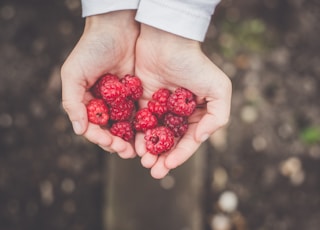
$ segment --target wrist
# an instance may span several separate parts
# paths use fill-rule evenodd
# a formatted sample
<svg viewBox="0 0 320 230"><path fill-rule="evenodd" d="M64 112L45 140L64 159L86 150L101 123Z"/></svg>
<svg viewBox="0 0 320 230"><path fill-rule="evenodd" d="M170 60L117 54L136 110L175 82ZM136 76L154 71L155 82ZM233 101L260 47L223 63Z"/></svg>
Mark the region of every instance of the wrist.
<svg viewBox="0 0 320 230"><path fill-rule="evenodd" d="M200 42L195 40L190 39L168 32L165 31L145 24L141 24L140 34L140 38L148 40L158 44L161 44L161 47L171 45L169 46L178 47L187 47L185 46L192 48L200 48Z"/></svg>
<svg viewBox="0 0 320 230"><path fill-rule="evenodd" d="M154 27L143 24L141 24L140 34L138 40L137 46L141 53L144 52L148 52L152 49L153 54L156 54L158 61L164 63L170 62L176 59L176 56L183 56L186 54L198 54L202 52L200 46L200 42L195 40L190 39L179 36Z"/></svg>
<svg viewBox="0 0 320 230"><path fill-rule="evenodd" d="M86 32L91 30L96 31L108 31L110 34L110 30L113 31L124 32L129 30L131 34L133 30L137 32L139 31L139 26L137 22L136 22L134 18L135 16L136 10L121 10L119 11L115 11L107 13L90 16L86 17L85 26L84 32L85 31Z"/></svg>

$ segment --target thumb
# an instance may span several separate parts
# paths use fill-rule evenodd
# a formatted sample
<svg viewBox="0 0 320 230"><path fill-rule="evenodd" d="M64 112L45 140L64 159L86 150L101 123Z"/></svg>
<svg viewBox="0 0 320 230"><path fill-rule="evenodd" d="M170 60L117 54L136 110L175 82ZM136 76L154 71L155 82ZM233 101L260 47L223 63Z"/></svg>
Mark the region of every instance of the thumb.
<svg viewBox="0 0 320 230"><path fill-rule="evenodd" d="M87 129L88 123L86 107L84 103L85 96L86 92L86 82L84 79L69 73L62 68L61 74L62 84L62 105L64 109L67 113L70 120L72 124L74 132L78 135L82 135Z"/></svg>
<svg viewBox="0 0 320 230"><path fill-rule="evenodd" d="M208 99L207 97L207 110L206 114L202 117L197 126L195 133L195 139L199 142L204 142L212 134L220 128L227 124L229 119L230 110L230 106L229 97L228 98L214 99Z"/></svg>

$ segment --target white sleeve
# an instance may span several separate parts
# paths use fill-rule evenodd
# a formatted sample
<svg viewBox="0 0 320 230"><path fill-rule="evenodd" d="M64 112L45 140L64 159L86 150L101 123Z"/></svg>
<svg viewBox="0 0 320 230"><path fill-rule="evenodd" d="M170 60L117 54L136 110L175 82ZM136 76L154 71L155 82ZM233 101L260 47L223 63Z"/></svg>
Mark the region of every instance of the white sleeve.
<svg viewBox="0 0 320 230"><path fill-rule="evenodd" d="M113 11L122 10L133 9L137 9L139 2L139 0L81 0L82 6L82 16L84 17L92 15L100 14L109 12Z"/></svg>
<svg viewBox="0 0 320 230"><path fill-rule="evenodd" d="M140 0L140 2L136 16L136 20L140 22L177 35L191 39L200 41L204 40L213 13L220 0Z"/></svg>

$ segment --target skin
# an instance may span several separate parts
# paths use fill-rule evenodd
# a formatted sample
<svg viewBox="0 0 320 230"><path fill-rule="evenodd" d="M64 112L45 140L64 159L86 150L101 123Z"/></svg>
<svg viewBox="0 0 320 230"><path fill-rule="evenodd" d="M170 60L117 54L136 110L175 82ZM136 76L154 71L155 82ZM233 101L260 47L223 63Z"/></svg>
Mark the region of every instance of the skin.
<svg viewBox="0 0 320 230"><path fill-rule="evenodd" d="M139 154L143 167L150 168L151 176L157 179L163 178L171 170L182 164L190 158L204 141L218 129L227 124L230 115L231 83L228 77L215 65L209 59L202 51L199 42L181 37L143 24L139 25L134 20L134 11L127 10L114 12L86 18L86 25L82 37L62 67L61 73L62 83L62 103L72 123L76 134L82 135L108 152L116 152L123 158L132 158ZM136 135L135 143L129 143L110 134L110 132L87 122L85 104L92 96L87 91L101 75L108 72L123 76L128 73L138 75L143 84L144 92L139 102L140 107L146 107L148 101L154 92L160 88L167 88L172 91L178 87L183 87L188 89L196 95L199 106L189 120L190 125L187 133L181 138L170 152L156 156L146 152L144 137L141 132Z"/></svg>
<svg viewBox="0 0 320 230"><path fill-rule="evenodd" d="M134 21L135 11L119 11L88 17L87 17L83 34L75 47L63 65L61 70L62 88L62 104L71 121L76 134L82 135L90 141L98 145L107 152L117 152L121 158L131 158L137 156L132 144L110 134L110 132L94 124L88 123L85 105L92 96L88 91L98 78L105 73L113 73L119 76L126 74L133 74L134 70L135 56L134 56L136 40L139 34L139 25Z"/></svg>
<svg viewBox="0 0 320 230"><path fill-rule="evenodd" d="M148 100L150 100L153 92L160 88L164 87L173 90L180 86L188 89L196 95L198 103L202 105L192 116L189 120L190 124L187 133L178 142L174 148L168 153L156 156L146 152L142 133L137 135L135 147L138 155L141 157L141 162L144 167L151 169L151 175L155 178L163 178L170 170L175 168L182 164L191 157L203 142L218 129L227 124L230 112L231 90L231 83L229 79L219 68L214 65L202 51L198 41L191 40L142 24L136 47L136 58L135 71L142 81L144 89L144 94L140 102L140 106L145 107Z"/></svg>

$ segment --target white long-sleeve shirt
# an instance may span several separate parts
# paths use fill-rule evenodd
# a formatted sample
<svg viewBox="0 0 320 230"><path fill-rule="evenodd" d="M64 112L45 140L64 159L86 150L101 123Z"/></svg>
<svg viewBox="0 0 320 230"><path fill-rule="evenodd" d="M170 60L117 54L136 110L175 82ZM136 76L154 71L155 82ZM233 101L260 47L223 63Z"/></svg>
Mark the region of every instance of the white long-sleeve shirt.
<svg viewBox="0 0 320 230"><path fill-rule="evenodd" d="M220 0L82 0L82 12L83 17L120 10L137 9L136 20L140 22L168 32L194 40L203 41L204 39L213 13Z"/></svg>

